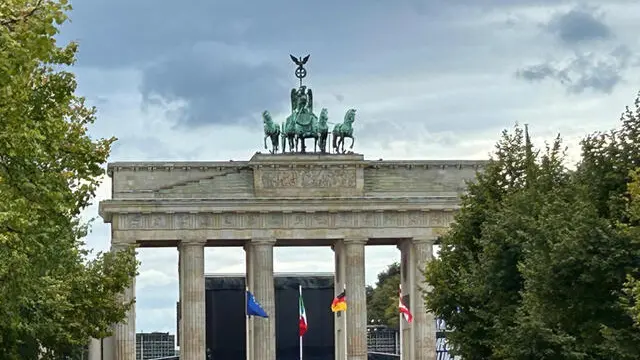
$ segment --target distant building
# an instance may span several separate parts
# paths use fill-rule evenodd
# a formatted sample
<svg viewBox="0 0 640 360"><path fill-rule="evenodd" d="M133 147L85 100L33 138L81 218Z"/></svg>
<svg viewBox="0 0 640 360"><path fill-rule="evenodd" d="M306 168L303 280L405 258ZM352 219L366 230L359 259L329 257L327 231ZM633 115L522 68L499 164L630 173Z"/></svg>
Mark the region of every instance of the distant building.
<svg viewBox="0 0 640 360"><path fill-rule="evenodd" d="M175 348L175 335L161 332L153 332L149 333L136 333L136 360L147 360L172 356L176 355Z"/></svg>

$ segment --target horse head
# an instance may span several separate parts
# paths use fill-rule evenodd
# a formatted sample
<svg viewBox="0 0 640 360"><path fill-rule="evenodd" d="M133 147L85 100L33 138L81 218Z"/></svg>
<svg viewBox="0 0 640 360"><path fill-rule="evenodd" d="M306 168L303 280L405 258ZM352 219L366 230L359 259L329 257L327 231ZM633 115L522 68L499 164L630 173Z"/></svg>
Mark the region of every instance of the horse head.
<svg viewBox="0 0 640 360"><path fill-rule="evenodd" d="M344 123L350 125L355 121L356 109L350 108L345 114L344 119Z"/></svg>
<svg viewBox="0 0 640 360"><path fill-rule="evenodd" d="M324 125L326 125L328 120L328 109L323 107L319 115L319 121L318 119L319 124Z"/></svg>
<svg viewBox="0 0 640 360"><path fill-rule="evenodd" d="M265 125L269 125L272 124L272 118L269 112L270 111L264 110L262 114L263 118L263 121Z"/></svg>

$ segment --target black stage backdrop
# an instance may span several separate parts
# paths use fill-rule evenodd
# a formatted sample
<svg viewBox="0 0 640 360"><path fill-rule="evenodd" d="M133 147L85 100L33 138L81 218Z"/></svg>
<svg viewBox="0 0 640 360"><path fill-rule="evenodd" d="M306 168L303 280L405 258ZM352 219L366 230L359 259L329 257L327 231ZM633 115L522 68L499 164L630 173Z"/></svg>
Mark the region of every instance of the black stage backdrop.
<svg viewBox="0 0 640 360"><path fill-rule="evenodd" d="M299 285L302 285L303 296L308 322L308 330L303 339L304 360L334 360L334 316L329 307L334 296L333 275L279 275L274 276L276 299L276 348L278 360L299 360L298 313L298 301ZM245 287L245 276L206 276L206 344L211 359L246 360L245 307L244 291ZM270 321L262 318L257 318L253 321Z"/></svg>

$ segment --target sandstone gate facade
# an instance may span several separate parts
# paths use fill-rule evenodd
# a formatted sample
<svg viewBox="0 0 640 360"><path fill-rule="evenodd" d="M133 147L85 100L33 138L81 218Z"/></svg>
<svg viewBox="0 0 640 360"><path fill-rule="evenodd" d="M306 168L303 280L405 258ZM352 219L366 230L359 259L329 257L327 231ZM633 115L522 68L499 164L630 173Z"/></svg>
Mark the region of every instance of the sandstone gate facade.
<svg viewBox="0 0 640 360"><path fill-rule="evenodd" d="M346 287L348 302L346 321L336 321L336 359L367 360L364 250L366 245L397 245L401 252L403 292L415 318L402 332L405 359L435 359L435 325L433 317L426 312L417 287L422 281L420 270L431 259L434 240L451 224L465 185L483 165L484 161L371 161L358 154L335 155L301 154L264 155L256 154L248 161L210 162L121 162L108 164L108 173L112 180L112 199L100 202L100 214L112 229L112 252L133 245L140 247L173 247L179 250L179 282L182 319L180 326L182 360L205 360L205 316L204 247L231 246L243 247L246 252L248 285L269 314L275 311L273 276L273 246L331 246L335 253L336 294ZM135 360L135 309L128 314L127 321L116 325L114 335L103 342L104 359ZM252 360L275 360L275 316L268 321L251 321L248 330L248 357ZM135 297L133 287L124 294L127 299ZM101 354L93 341L90 354Z"/></svg>

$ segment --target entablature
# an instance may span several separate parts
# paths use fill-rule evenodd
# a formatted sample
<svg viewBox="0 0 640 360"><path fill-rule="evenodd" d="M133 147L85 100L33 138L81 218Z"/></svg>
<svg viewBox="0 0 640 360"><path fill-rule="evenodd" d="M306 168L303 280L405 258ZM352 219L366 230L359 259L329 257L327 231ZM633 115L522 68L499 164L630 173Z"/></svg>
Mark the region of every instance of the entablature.
<svg viewBox="0 0 640 360"><path fill-rule="evenodd" d="M289 231L301 230L308 231L314 230L367 229L386 229L390 231L404 229L447 228L454 220L455 211L450 209L433 210L429 209L421 210L374 210L318 211L312 210L303 212L299 211L261 212L256 211L212 212L205 211L199 212L135 212L114 214L111 222L113 231L130 230L136 231L145 230L157 231L162 230L225 230L260 231L264 230Z"/></svg>
<svg viewBox="0 0 640 360"><path fill-rule="evenodd" d="M453 212L459 208L459 199L454 196L433 196L431 197L397 197L391 198L373 197L335 198L262 198L214 200L200 199L127 199L105 200L99 203L99 213L106 223L113 223L113 217L120 214L127 214L164 213L168 214L183 213L195 214L200 213L294 213L314 213L318 212L337 213L393 211L397 212L418 211L422 212L437 211Z"/></svg>

